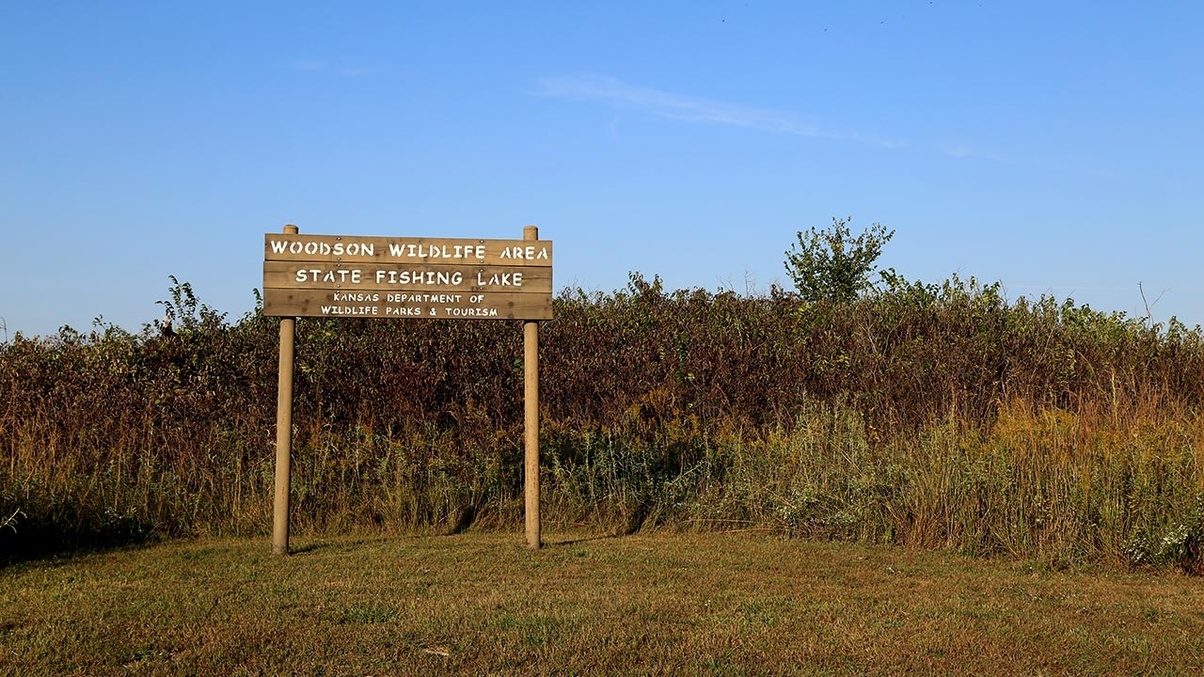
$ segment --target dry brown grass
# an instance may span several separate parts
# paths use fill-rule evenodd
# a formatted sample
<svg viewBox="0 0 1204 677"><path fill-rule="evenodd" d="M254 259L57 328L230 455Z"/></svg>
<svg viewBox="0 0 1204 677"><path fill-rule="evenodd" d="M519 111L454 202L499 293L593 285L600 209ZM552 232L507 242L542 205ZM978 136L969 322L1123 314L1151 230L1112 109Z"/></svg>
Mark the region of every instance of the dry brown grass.
<svg viewBox="0 0 1204 677"><path fill-rule="evenodd" d="M628 532L647 526L706 529L766 527L801 537L921 546L1066 564L1173 565L1204 572L1204 333L1173 322L1164 327L1047 298L1007 302L996 286L952 279L938 285L904 285L845 304L806 303L779 290L760 296L665 289L634 274L629 289L608 295L566 291L556 302L556 320L541 327L541 441L549 527ZM17 516L0 534L0 560L162 538L261 534L271 520L278 322L254 312L232 325L179 282L169 290L177 330L169 339L150 327L137 335L101 323L86 335L65 327L57 336L0 342L0 517ZM472 527L508 529L522 520L522 333L516 323L308 319L299 325L294 421L293 524L298 533L446 531L472 518Z"/></svg>
<svg viewBox="0 0 1204 677"><path fill-rule="evenodd" d="M657 533L621 538L551 536L545 550L528 552L517 534L467 534L453 537L335 538L300 542L299 552L287 558L271 557L267 540L200 540L16 566L0 571L0 674L233 674L429 675L434 674L795 674L833 675L1022 674L1200 674L1204 669L1204 603L1199 580L1183 576L1081 571L1055 572L1026 565L905 549L783 540L756 534L685 535Z"/></svg>

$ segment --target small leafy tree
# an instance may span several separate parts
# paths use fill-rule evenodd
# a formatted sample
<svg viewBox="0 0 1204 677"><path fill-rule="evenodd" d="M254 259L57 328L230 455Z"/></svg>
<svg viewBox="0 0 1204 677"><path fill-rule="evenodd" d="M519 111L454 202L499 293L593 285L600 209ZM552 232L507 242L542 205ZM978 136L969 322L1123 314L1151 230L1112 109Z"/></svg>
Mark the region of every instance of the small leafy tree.
<svg viewBox="0 0 1204 677"><path fill-rule="evenodd" d="M893 237L895 230L888 231L881 224L875 223L867 230L853 238L848 225L851 218L839 219L834 217L832 227L822 230L812 227L807 232L797 231L797 241L786 253L785 267L801 297L808 302L825 301L843 303L855 300L859 295L873 287L874 283L870 276L885 244ZM882 275L891 271L877 271Z"/></svg>

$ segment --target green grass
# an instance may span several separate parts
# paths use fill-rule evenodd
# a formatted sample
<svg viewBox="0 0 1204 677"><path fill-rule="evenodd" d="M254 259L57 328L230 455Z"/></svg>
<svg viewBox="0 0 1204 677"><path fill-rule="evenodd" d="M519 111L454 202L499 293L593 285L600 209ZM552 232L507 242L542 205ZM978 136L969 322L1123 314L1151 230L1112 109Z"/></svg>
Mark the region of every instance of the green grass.
<svg viewBox="0 0 1204 677"><path fill-rule="evenodd" d="M760 534L679 534L655 532L620 538L552 535L542 551L527 551L519 534L471 533L456 536L354 537L297 540L291 557L272 557L268 539L195 540L11 566L0 571L0 673L13 675L228 674L428 675L433 674L1076 674L1200 674L1204 669L1204 602L1199 580L1180 575L1091 570L1055 571L1014 561L980 560L929 551L778 539Z"/></svg>

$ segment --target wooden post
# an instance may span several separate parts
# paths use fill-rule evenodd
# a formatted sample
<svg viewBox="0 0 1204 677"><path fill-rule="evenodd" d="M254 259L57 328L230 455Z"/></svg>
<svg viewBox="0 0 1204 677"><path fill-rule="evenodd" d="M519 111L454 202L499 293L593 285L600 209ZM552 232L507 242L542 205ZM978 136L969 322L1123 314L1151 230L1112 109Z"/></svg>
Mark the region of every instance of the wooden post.
<svg viewBox="0 0 1204 677"><path fill-rule="evenodd" d="M533 549L541 548L539 465L539 418L538 357L538 321L528 320L523 324L524 346L524 415L525 477L525 526L527 547ZM538 227L524 226L524 240L538 240Z"/></svg>
<svg viewBox="0 0 1204 677"><path fill-rule="evenodd" d="M295 327L296 319L292 317L281 317L280 326L278 392L276 434L276 452L273 537L272 553L278 555L289 554L289 507L291 476L291 452ZM296 225L285 225L282 231L287 234L297 234L299 230Z"/></svg>

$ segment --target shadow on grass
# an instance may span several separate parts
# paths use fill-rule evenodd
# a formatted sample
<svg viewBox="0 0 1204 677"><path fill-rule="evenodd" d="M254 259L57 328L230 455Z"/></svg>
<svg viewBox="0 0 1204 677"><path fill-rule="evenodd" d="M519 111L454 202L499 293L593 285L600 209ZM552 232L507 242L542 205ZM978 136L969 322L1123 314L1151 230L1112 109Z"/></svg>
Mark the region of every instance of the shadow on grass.
<svg viewBox="0 0 1204 677"><path fill-rule="evenodd" d="M543 547L566 547L591 542L624 538L629 534L615 533L607 534L555 541L543 540Z"/></svg>
<svg viewBox="0 0 1204 677"><path fill-rule="evenodd" d="M148 534L135 537L123 534L50 534L46 533L28 534L0 533L0 569L31 562L42 562L96 553L127 549L135 549L154 545L162 541L158 535Z"/></svg>
<svg viewBox="0 0 1204 677"><path fill-rule="evenodd" d="M78 511L68 509L47 513L31 511L32 514L21 513L19 520L0 529L0 568L22 563L152 544L162 540L151 524L127 515L106 514L98 518L88 519Z"/></svg>
<svg viewBox="0 0 1204 677"><path fill-rule="evenodd" d="M295 556L309 554L324 549L329 548L331 544L326 542L316 542L298 547L290 547L287 553L290 556Z"/></svg>

